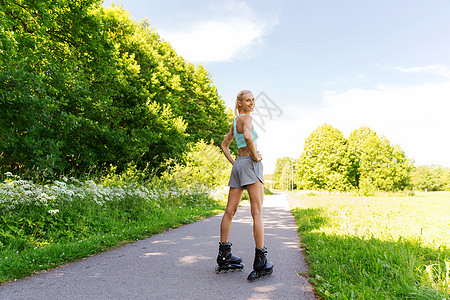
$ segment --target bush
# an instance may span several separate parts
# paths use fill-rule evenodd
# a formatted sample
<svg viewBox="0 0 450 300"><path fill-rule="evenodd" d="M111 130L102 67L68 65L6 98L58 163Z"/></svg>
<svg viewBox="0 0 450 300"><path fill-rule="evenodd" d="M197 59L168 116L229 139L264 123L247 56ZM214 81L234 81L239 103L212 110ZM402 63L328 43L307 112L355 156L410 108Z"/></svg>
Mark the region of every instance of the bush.
<svg viewBox="0 0 450 300"><path fill-rule="evenodd" d="M232 166L223 154L219 147L206 143L202 140L190 146L190 150L184 154L182 161L175 163L164 172L161 178L169 182L172 182L177 185L187 187L202 186L212 188L225 185L228 183L229 173L230 175Z"/></svg>
<svg viewBox="0 0 450 300"><path fill-rule="evenodd" d="M362 178L359 183L359 193L364 196L375 196L377 190L376 186L373 185L368 178Z"/></svg>
<svg viewBox="0 0 450 300"><path fill-rule="evenodd" d="M166 208L173 206L184 207L213 206L218 204L210 197L208 191L203 189L169 188L154 188L134 183L120 185L116 183L105 186L90 180L83 182L73 179L62 178L63 180L44 185L37 185L31 181L23 180L16 176L9 174L9 179L0 184L0 249L4 247L11 248L21 251L27 248L46 245L54 242L63 240L72 241L85 238L95 233L106 233L153 218Z"/></svg>
<svg viewBox="0 0 450 300"><path fill-rule="evenodd" d="M156 181L139 184L133 181L134 175L117 176L119 182L114 182L114 176L102 180L109 185L98 184L92 180L82 181L66 178L46 184L36 184L8 173L5 181L0 183L0 283L26 276L38 271L50 268L106 250L119 244L127 243L165 230L196 221L201 218L211 216L223 209L223 205L215 199L220 199L224 193L217 190L213 193L207 189L164 187Z"/></svg>

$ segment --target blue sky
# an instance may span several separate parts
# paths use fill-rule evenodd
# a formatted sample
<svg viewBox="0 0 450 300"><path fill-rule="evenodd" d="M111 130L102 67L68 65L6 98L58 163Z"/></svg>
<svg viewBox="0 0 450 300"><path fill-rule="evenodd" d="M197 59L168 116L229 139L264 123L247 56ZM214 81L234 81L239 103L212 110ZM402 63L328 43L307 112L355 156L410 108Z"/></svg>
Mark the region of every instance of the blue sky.
<svg viewBox="0 0 450 300"><path fill-rule="evenodd" d="M108 7L112 2L122 5L135 20L147 19L165 41L170 42L180 56L196 64L202 64L210 73L216 86L226 105L231 108L240 89L251 89L257 97L262 91L265 95L257 100L258 111L253 120L259 120L257 128L260 133L258 146L264 157L265 173L272 173L277 158L287 156L298 158L302 152L304 141L313 130L325 122L342 131L346 138L352 130L367 126L389 139L392 144L398 144L417 165L436 164L450 167L450 2L445 0L409 1L320 0L240 1L231 0L201 1L185 1L175 0L157 1L119 0L103 2Z"/></svg>

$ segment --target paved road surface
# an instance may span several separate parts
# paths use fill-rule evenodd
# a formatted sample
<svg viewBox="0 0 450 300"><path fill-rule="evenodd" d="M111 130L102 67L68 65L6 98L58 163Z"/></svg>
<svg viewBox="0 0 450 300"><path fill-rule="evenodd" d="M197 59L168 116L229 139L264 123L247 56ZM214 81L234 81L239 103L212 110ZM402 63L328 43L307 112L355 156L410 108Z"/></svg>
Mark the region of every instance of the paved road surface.
<svg viewBox="0 0 450 300"><path fill-rule="evenodd" d="M315 299L312 288L306 278L297 275L298 272L305 272L307 267L299 247L300 243L296 229L295 221L288 208L284 193L270 196L265 196L264 205L265 239L269 252L268 257L275 264L273 276L249 283L246 279L252 268L254 252L254 242L252 234L252 222L249 205L240 207L233 221L230 240L233 244L233 253L243 258L245 268L243 272L215 274L216 257L218 252L219 228L222 214L165 232L140 241L51 270L0 287L0 299L306 299Z"/></svg>

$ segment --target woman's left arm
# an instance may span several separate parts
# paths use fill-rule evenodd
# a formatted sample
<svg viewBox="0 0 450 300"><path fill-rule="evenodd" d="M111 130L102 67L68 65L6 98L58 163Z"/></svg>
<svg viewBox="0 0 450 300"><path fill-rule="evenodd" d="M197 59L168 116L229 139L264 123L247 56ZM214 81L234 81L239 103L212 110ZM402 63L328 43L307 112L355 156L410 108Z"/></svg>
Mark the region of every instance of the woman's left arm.
<svg viewBox="0 0 450 300"><path fill-rule="evenodd" d="M244 119L244 135L245 141L251 157L254 161L258 161L262 160L262 156L261 155L257 150L253 140L252 131L252 120L250 116L249 116Z"/></svg>

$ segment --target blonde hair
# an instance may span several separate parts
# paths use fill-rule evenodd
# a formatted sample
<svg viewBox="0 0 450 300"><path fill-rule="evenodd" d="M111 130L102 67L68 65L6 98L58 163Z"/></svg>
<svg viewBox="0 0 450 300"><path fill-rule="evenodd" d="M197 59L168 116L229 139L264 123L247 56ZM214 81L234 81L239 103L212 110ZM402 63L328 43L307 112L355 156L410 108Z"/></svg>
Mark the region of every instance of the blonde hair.
<svg viewBox="0 0 450 300"><path fill-rule="evenodd" d="M235 110L234 112L236 116L239 115L238 102L242 102L242 97L247 94L252 92L248 90L241 90L238 94L236 98L235 106Z"/></svg>

